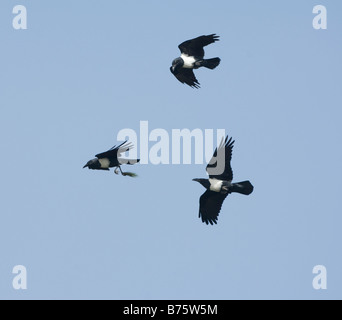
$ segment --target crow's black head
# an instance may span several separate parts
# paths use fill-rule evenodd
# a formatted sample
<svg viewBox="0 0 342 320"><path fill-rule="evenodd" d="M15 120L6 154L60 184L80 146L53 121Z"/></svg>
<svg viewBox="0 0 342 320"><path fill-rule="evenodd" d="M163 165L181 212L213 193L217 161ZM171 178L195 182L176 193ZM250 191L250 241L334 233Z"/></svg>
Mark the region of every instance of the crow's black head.
<svg viewBox="0 0 342 320"><path fill-rule="evenodd" d="M193 179L194 182L197 182L201 184L204 188L209 189L210 189L210 183L208 179Z"/></svg>
<svg viewBox="0 0 342 320"><path fill-rule="evenodd" d="M171 73L176 74L178 74L179 70L184 66L184 61L183 59L179 57L180 58L175 59L172 63L172 67L170 69Z"/></svg>
<svg viewBox="0 0 342 320"><path fill-rule="evenodd" d="M97 158L89 161L88 162L83 168L87 168L88 167L90 169L97 169L101 167L101 166Z"/></svg>

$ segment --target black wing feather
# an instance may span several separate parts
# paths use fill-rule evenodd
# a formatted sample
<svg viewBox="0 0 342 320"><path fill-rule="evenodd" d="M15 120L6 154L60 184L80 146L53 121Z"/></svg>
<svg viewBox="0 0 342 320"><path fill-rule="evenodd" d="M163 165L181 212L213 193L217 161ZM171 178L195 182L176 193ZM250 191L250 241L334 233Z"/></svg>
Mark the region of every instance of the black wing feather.
<svg viewBox="0 0 342 320"><path fill-rule="evenodd" d="M233 171L231 165L232 154L235 141L233 141L231 137L229 140L228 135L225 140L221 142L220 146L216 149L212 159L209 163L207 167L207 171L211 179L216 179L226 181L233 181ZM223 167L221 165L222 163L217 164L220 160L225 162L224 165L224 170L218 174L216 169Z"/></svg>
<svg viewBox="0 0 342 320"><path fill-rule="evenodd" d="M214 225L212 224L217 224L218 218L224 201L228 195L229 194L222 194L208 190L201 196L200 201L199 219L200 217L204 223Z"/></svg>
<svg viewBox="0 0 342 320"><path fill-rule="evenodd" d="M118 157L118 153L119 155L122 153L129 151L131 146L129 145L125 146L125 145L127 142L126 140L125 142L118 146L115 146L109 150L103 153L97 154L95 157L99 159L108 158L110 159L115 158L117 159Z"/></svg>
<svg viewBox="0 0 342 320"><path fill-rule="evenodd" d="M196 89L200 88L200 84L196 78L194 73L192 69L187 69L183 68L176 74L174 74L175 76L181 83L186 84L193 88L197 88Z"/></svg>
<svg viewBox="0 0 342 320"><path fill-rule="evenodd" d="M179 45L179 48L181 52L190 56L194 56L199 58L203 58L205 54L204 49L204 47L216 42L217 41L219 41L219 36L215 35L217 34L211 34L213 35L201 36L200 37L190 40L186 41Z"/></svg>

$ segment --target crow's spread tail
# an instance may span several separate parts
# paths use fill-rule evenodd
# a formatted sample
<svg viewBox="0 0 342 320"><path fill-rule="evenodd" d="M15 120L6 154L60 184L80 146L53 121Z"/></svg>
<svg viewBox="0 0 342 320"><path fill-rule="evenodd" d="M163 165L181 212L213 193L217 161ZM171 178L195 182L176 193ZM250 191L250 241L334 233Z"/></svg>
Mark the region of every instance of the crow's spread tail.
<svg viewBox="0 0 342 320"><path fill-rule="evenodd" d="M249 195L253 192L254 188L250 181L243 181L245 182L241 182L232 184L231 191L232 192L239 193L245 195Z"/></svg>
<svg viewBox="0 0 342 320"><path fill-rule="evenodd" d="M213 70L217 67L218 67L221 61L221 59L219 58L215 58L211 59L206 59L201 62L201 66L205 67L209 69Z"/></svg>

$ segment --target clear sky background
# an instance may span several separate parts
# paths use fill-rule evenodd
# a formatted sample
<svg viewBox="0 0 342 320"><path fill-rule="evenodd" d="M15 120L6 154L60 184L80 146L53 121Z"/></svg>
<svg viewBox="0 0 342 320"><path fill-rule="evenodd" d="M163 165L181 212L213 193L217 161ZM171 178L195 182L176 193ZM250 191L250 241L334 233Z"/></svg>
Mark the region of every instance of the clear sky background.
<svg viewBox="0 0 342 320"><path fill-rule="evenodd" d="M342 111L342 1L177 1L85 1L1 0L0 5L0 131L1 153L0 186L0 299L342 299L341 215ZM117 133L126 127L139 131L140 121L149 121L150 129L225 129L236 141L232 163L236 181L250 179L256 188L250 197L234 194L225 202L217 227L206 226L198 218L198 201L204 189L191 179L206 176L204 165L138 165L130 169L140 175L137 179L117 176L112 172L98 172L81 169L96 153L105 151L117 143ZM200 70L195 72L203 88L194 90L179 83L169 71L172 60L179 55L178 44L201 34L219 34L222 40L206 49L208 57L220 56L223 62L216 71ZM28 31L15 31L12 26L12 8L18 4L26 5L28 13ZM12 287L12 268L20 264L26 266L28 273L28 291L15 291ZM313 268L322 264L328 269L328 291L315 291L312 286ZM320 3L328 8L328 30L314 30L312 8Z"/></svg>

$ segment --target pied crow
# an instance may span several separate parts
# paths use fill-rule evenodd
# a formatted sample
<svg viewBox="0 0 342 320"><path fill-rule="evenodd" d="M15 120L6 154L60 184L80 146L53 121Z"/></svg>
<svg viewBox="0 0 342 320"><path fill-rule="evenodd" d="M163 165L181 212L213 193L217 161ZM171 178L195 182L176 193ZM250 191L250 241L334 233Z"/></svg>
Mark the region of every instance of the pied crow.
<svg viewBox="0 0 342 320"><path fill-rule="evenodd" d="M136 174L129 172L122 172L121 165L125 164L129 165L133 165L141 161L139 159L133 160L121 158L122 153L127 152L133 148L133 144L129 143L125 142L118 146L115 146L106 152L99 154L95 156L96 158L89 161L83 168L87 168L94 170L103 170L110 171L110 168L116 168L114 172L119 175L119 169L123 176L136 177Z"/></svg>
<svg viewBox="0 0 342 320"><path fill-rule="evenodd" d="M182 83L194 88L200 88L200 84L196 78L193 71L194 69L198 69L201 67L205 67L212 70L216 68L220 64L221 58L204 59L205 54L204 47L216 42L220 40L218 35L214 34L211 35L203 36L190 40L186 41L179 45L179 48L181 52L181 57L174 60L170 69L172 74Z"/></svg>
<svg viewBox="0 0 342 320"><path fill-rule="evenodd" d="M200 201L199 217L202 218L202 221L207 224L217 224L219 214L221 210L224 201L229 194L234 193L238 193L246 195L249 195L253 192L254 188L250 181L246 181L238 183L232 183L233 177L233 172L231 166L232 152L235 141L227 136L225 140L223 139L218 149L216 149L213 157L207 167L207 171L209 175L209 179L194 179L193 181L198 182L208 190L201 196Z"/></svg>

